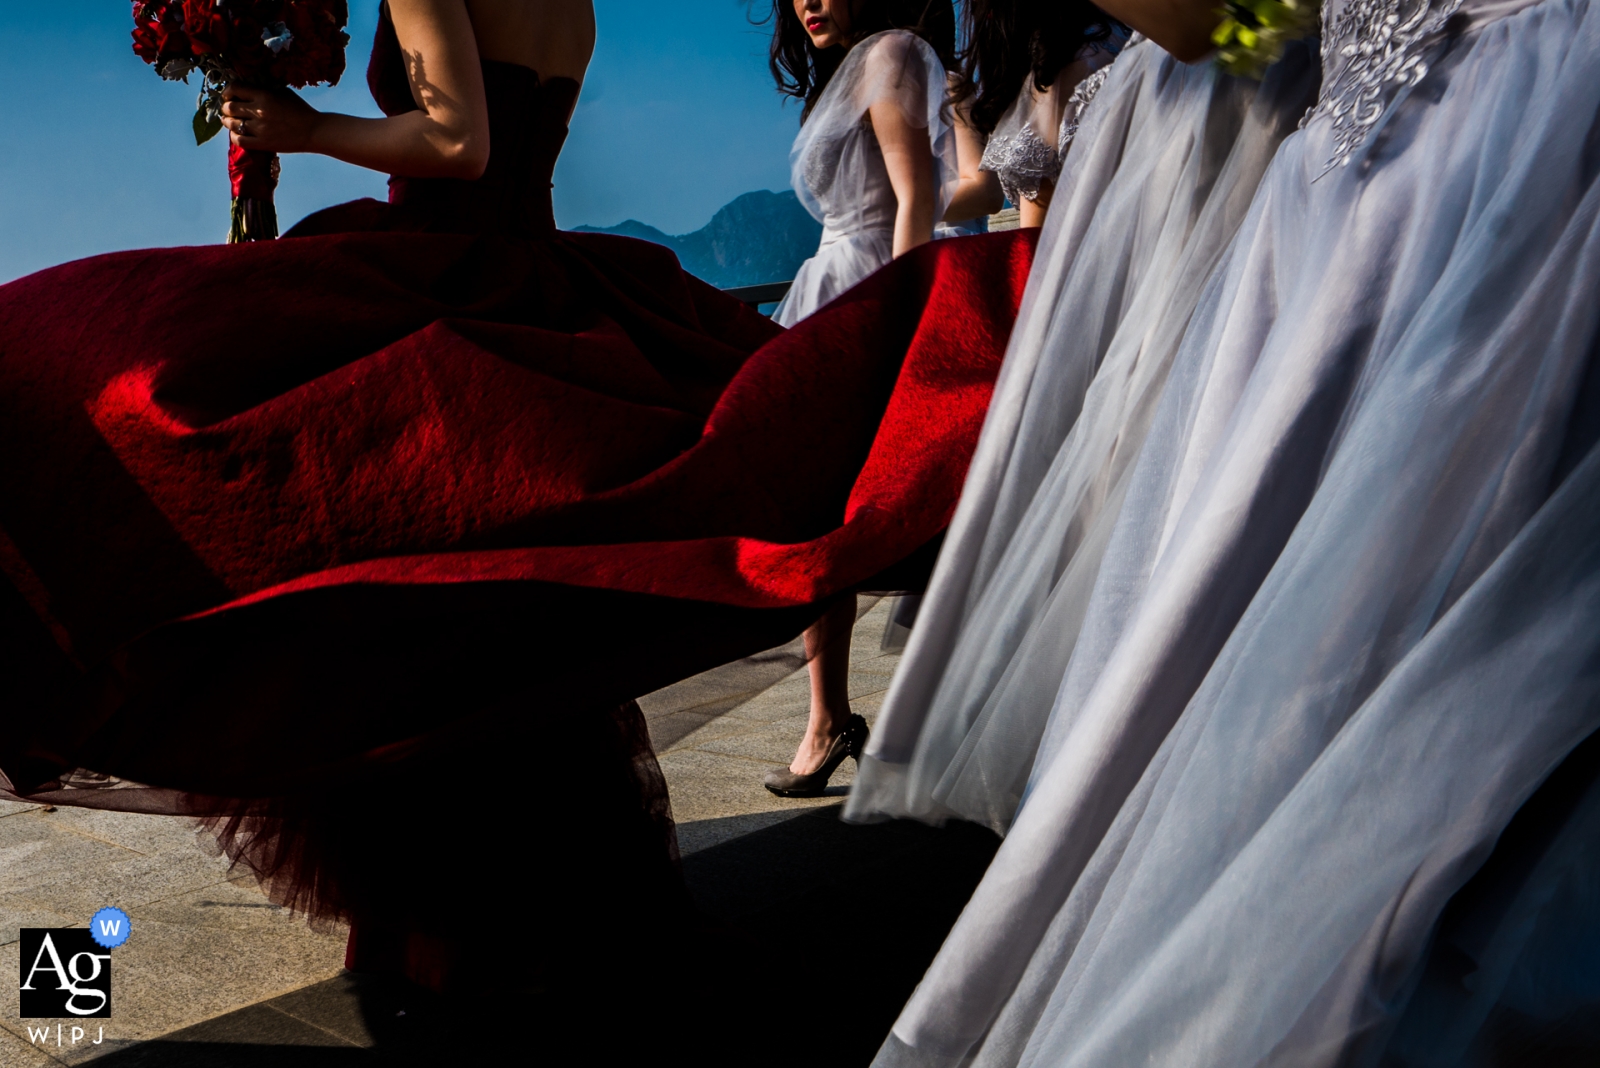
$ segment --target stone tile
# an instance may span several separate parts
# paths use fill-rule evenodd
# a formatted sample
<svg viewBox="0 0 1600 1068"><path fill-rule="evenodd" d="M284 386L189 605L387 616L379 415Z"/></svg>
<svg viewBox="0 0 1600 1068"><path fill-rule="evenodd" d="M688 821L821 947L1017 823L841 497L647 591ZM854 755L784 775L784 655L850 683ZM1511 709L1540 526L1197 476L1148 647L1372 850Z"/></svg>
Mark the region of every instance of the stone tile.
<svg viewBox="0 0 1600 1068"><path fill-rule="evenodd" d="M852 668L849 674L848 689L849 696L853 704L857 699L886 691L892 678L892 672L874 672Z"/></svg>
<svg viewBox="0 0 1600 1068"><path fill-rule="evenodd" d="M802 721L769 723L749 730L697 742L695 748L701 752L735 757L771 765L787 764L792 758L804 730L804 722Z"/></svg>
<svg viewBox="0 0 1600 1068"><path fill-rule="evenodd" d="M709 819L677 824L678 841L681 854L687 856L700 851L771 827L782 822L802 816L812 809L784 809Z"/></svg>
<svg viewBox="0 0 1600 1068"><path fill-rule="evenodd" d="M864 670L893 673L899 661L903 654L899 652L883 652L875 650L868 655L853 656L852 667L856 670Z"/></svg>
<svg viewBox="0 0 1600 1068"><path fill-rule="evenodd" d="M717 714L736 706L804 667L803 646L797 642L713 669L638 699L647 721L659 715L685 711L696 711Z"/></svg>
<svg viewBox="0 0 1600 1068"><path fill-rule="evenodd" d="M7 1068L59 1068L59 1063L42 1050L50 1047L42 1047L8 1031L0 1030L0 1066ZM52 1038L48 1041L54 1042L54 1021L49 1021ZM43 1027L47 1021L34 1021L34 1027Z"/></svg>
<svg viewBox="0 0 1600 1068"><path fill-rule="evenodd" d="M875 724L878 714L887 696L888 690L884 688L852 699L851 706L854 712L863 716L871 727Z"/></svg>
<svg viewBox="0 0 1600 1068"><path fill-rule="evenodd" d="M273 940L302 938L323 939L342 939L342 934L335 932L320 935L310 931L303 917L296 917L288 910L269 901L250 879L219 881L189 892L131 908L130 916L136 924L148 919L156 923L194 929L220 929L252 934Z"/></svg>
<svg viewBox="0 0 1600 1068"><path fill-rule="evenodd" d="M869 607L859 613L852 639L852 645L869 648L874 653L878 652L883 632L889 622L893 602L893 598L876 598ZM868 598L860 598L859 604L865 605Z"/></svg>
<svg viewBox="0 0 1600 1068"><path fill-rule="evenodd" d="M656 724L652 723L650 727L652 742L656 747L658 754L678 748L693 748L705 740L723 737L748 731L757 727L758 723L731 714L717 717L697 717L696 713L685 712L663 717L663 729L658 732ZM674 740L664 745L657 740L673 737L673 731L678 731Z"/></svg>
<svg viewBox="0 0 1600 1068"><path fill-rule="evenodd" d="M658 755L677 745L686 737L707 724L716 720L718 716L698 711L682 711L664 714L647 719L646 723L652 748Z"/></svg>
<svg viewBox="0 0 1600 1068"><path fill-rule="evenodd" d="M9 909L33 911L43 910L74 918L72 922L85 923L94 910L110 902L101 892L85 896L84 884L99 884L108 894L116 885L115 880L105 880L105 873L130 861L142 861L150 859L117 846L87 838L53 827L36 813L0 820L0 898ZM0 937L14 937L14 932L0 932ZM86 905L91 898L99 903Z"/></svg>
<svg viewBox="0 0 1600 1068"><path fill-rule="evenodd" d="M48 928L84 925L89 917L85 915L68 916L40 906L7 898L0 898L0 946L16 942L19 937L19 928L44 927Z"/></svg>
<svg viewBox="0 0 1600 1068"><path fill-rule="evenodd" d="M661 756L661 764L668 783L675 821L684 823L764 812L799 810L837 802L837 798L804 799L776 797L763 787L761 780L770 763L720 756L696 750L679 750Z"/></svg>
<svg viewBox="0 0 1600 1068"><path fill-rule="evenodd" d="M99 908L113 904L125 909L218 882L225 877L227 862L207 855L191 842L188 850L149 855L53 824L53 813L27 815L0 821L0 898L15 908L42 908L84 922Z"/></svg>
<svg viewBox="0 0 1600 1068"><path fill-rule="evenodd" d="M873 627L863 633L864 628L860 624L853 634L851 646L851 660L853 665L859 665L883 659L900 656L900 653L886 653L880 648L881 638L881 628Z"/></svg>
<svg viewBox="0 0 1600 1068"><path fill-rule="evenodd" d="M353 1047L357 1045L330 1031L278 1010L273 1004L254 1005L196 1025L166 1036L165 1041L283 1047ZM288 1061L293 1055L285 1052L283 1060Z"/></svg>
<svg viewBox="0 0 1600 1068"><path fill-rule="evenodd" d="M40 812L39 818L54 827L148 855L173 854L190 854L197 851L198 842L195 823L188 818L158 815L126 813L60 806L48 812Z"/></svg>
<svg viewBox="0 0 1600 1068"><path fill-rule="evenodd" d="M263 938L259 932L219 928L193 928L136 917L133 938L113 953L113 1028L108 1025L107 1037L121 1043L155 1038L336 975L342 966L343 939L285 933L277 938ZM16 956L16 945L0 949L0 968L5 956ZM15 1032L14 1018L2 1021Z"/></svg>
<svg viewBox="0 0 1600 1068"><path fill-rule="evenodd" d="M0 818L38 810L41 806L8 800L0 800Z"/></svg>
<svg viewBox="0 0 1600 1068"><path fill-rule="evenodd" d="M57 1058L69 1064L104 1055L130 1043L152 1039L336 975L343 965L344 932L317 934L302 921L268 904L259 892L222 881L184 898L131 909L134 931L130 941L116 950L113 960L113 1012L102 1046L63 1051ZM0 1025L15 1035L26 1035L26 1023L18 1018L14 985L6 984L10 993L0 1012ZM0 945L0 975L17 975L19 944Z"/></svg>
<svg viewBox="0 0 1600 1068"><path fill-rule="evenodd" d="M751 699L729 713L736 718L753 721L767 722L806 715L809 705L809 680L803 670Z"/></svg>
<svg viewBox="0 0 1600 1068"><path fill-rule="evenodd" d="M334 978L313 984L271 1000L266 1004L277 1011L341 1037L346 1042L364 1047L371 1047L376 1043L363 1004L359 977L346 972Z"/></svg>
<svg viewBox="0 0 1600 1068"><path fill-rule="evenodd" d="M346 973L265 1002L268 1007L336 1035L354 1045L378 1053L376 1064L429 1066L480 1063L545 1063L528 1045L532 1033L525 1019L503 1029L496 1009L514 1005L514 1012L540 1012L543 996L514 977L500 977L510 984L494 988L502 1001L486 1007L481 1000L444 999L409 983L374 975ZM342 1064L370 1063L352 1058ZM596 1064L604 1058L589 1058Z"/></svg>

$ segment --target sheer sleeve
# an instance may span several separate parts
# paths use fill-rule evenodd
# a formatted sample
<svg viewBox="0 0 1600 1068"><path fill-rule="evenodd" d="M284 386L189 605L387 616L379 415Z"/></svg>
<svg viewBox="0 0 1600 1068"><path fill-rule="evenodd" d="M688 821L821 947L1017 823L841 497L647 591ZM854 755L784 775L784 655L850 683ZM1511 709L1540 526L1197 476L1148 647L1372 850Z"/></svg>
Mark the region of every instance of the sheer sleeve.
<svg viewBox="0 0 1600 1068"><path fill-rule="evenodd" d="M954 132L945 107L946 72L932 48L918 36L900 29L872 35L849 52L803 127L791 151L791 180L797 195L813 216L822 221L838 202L858 193L848 181L841 183L841 163L851 142L870 132L862 123L870 108L885 102L892 103L914 127L927 127L933 156L936 203L935 219L941 217L960 183Z"/></svg>

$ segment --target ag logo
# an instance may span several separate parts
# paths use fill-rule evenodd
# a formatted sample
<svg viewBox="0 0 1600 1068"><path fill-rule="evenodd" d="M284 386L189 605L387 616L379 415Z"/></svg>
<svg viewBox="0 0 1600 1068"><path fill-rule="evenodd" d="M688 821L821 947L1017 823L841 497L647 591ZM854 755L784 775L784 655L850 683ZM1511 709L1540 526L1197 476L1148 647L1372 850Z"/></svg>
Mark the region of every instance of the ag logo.
<svg viewBox="0 0 1600 1068"><path fill-rule="evenodd" d="M90 930L79 928L40 929L24 928L19 931L21 952L20 1017L28 1018L110 1018L110 953L97 942Z"/></svg>

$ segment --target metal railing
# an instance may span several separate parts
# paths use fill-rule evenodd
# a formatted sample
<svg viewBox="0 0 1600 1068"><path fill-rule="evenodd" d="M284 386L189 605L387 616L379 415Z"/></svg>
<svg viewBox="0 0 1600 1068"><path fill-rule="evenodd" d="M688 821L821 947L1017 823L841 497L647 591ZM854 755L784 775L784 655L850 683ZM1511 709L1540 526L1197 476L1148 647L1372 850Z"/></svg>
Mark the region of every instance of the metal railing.
<svg viewBox="0 0 1600 1068"><path fill-rule="evenodd" d="M792 285L792 280L748 286L734 287L722 291L752 307L782 300Z"/></svg>

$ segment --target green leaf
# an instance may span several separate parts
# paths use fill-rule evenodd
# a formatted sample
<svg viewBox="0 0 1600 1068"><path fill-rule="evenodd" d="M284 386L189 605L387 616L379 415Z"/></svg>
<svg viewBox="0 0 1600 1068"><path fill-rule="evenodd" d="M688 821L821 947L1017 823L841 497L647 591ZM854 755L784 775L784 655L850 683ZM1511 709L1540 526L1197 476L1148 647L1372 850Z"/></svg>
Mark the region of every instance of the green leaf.
<svg viewBox="0 0 1600 1068"><path fill-rule="evenodd" d="M208 115L208 108L202 107L195 112L192 124L197 145L203 145L223 129L220 117L214 114Z"/></svg>
<svg viewBox="0 0 1600 1068"><path fill-rule="evenodd" d="M1273 0L1268 0L1255 5L1255 12L1258 20L1262 26L1268 26L1281 25L1289 21L1290 11L1286 6Z"/></svg>

